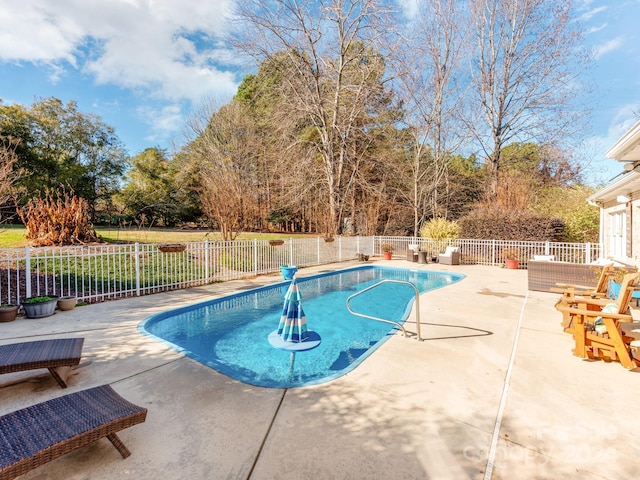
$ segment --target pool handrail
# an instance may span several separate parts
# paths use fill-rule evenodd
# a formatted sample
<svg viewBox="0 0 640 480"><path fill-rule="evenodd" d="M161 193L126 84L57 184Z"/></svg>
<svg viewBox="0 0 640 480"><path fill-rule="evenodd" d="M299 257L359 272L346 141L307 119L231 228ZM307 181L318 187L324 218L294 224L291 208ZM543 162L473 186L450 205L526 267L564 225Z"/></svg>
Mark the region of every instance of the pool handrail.
<svg viewBox="0 0 640 480"><path fill-rule="evenodd" d="M385 283L392 283L405 284L411 286L414 290L416 298L415 304L416 320L417 340L422 341L420 329L419 293L418 288L411 282L402 280L384 279L379 282L349 296L346 301L347 310L352 314L357 316L395 325L401 329L405 337L407 337L407 331L401 323L395 321L372 316L356 312L351 308L350 303L351 299Z"/></svg>

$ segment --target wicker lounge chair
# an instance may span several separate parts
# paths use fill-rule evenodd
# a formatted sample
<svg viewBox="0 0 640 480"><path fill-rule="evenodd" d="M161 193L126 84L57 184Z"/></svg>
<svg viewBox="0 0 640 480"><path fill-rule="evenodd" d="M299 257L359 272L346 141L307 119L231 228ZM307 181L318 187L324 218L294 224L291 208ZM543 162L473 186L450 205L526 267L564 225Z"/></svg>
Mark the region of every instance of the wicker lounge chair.
<svg viewBox="0 0 640 480"><path fill-rule="evenodd" d="M131 453L117 436L116 432L145 421L147 409L135 405L122 398L108 384L62 396L36 405L28 407L0 417L0 480L12 479L48 462L98 440L106 436L125 459Z"/></svg>
<svg viewBox="0 0 640 480"><path fill-rule="evenodd" d="M66 389L67 385L64 378L72 366L78 365L80 361L84 338L68 338L64 339L45 340L19 343L0 346L0 374L17 372L26 370L47 368L61 387Z"/></svg>

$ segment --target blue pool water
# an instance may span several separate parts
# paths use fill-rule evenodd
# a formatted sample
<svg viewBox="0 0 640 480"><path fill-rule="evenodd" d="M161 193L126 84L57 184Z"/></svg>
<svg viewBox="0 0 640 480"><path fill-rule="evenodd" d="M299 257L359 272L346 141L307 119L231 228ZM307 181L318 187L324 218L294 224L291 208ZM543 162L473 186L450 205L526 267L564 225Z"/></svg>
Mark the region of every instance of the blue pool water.
<svg viewBox="0 0 640 480"><path fill-rule="evenodd" d="M161 313L147 319L139 325L141 331L163 341L192 358L226 375L249 384L266 387L285 388L322 383L343 375L353 369L393 334L397 329L392 325L351 315L346 308L346 300L350 295L384 279L412 281L421 293L449 285L465 277L460 274L381 267L366 266L297 279L309 330L317 332L321 338L321 344L312 350L293 353L273 348L268 340L268 335L277 328L282 311L283 297L289 285L288 281ZM414 290L408 284L386 283L351 300L351 306L354 311L403 323L410 312L415 296Z"/></svg>

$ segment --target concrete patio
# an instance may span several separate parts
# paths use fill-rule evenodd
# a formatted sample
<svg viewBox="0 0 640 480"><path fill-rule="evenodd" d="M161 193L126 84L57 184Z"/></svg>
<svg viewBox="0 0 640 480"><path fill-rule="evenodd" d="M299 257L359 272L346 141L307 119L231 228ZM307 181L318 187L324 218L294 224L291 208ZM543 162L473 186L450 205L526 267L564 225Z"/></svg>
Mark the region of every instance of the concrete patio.
<svg viewBox="0 0 640 480"><path fill-rule="evenodd" d="M28 473L23 479L308 479L542 479L554 478L599 479L634 479L638 477L640 417L633 413L636 399L640 398L640 375L615 363L582 360L571 355L572 338L560 328L561 315L553 308L558 295L527 291L527 270L508 270L495 267L424 265L395 260L383 265L461 272L467 277L458 283L420 296L424 342L395 335L351 373L324 385L284 390L255 387L240 383L194 361L137 332L137 325L151 314L281 280L275 275L74 308L51 317L0 324L0 344L67 336L86 337L82 362L69 376L69 389L62 390L46 370L0 375L0 414L79 390L108 383L125 398L148 409L147 421L118 434L133 454L124 461L106 438ZM343 264L300 270L299 277L347 265Z"/></svg>

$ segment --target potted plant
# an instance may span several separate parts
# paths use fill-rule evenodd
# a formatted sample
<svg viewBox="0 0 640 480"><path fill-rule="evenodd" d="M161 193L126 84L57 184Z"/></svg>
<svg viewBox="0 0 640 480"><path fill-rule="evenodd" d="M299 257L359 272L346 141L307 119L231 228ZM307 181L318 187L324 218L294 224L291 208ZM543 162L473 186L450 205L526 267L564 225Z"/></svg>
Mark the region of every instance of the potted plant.
<svg viewBox="0 0 640 480"><path fill-rule="evenodd" d="M504 250L504 259L505 267L509 269L517 269L519 264L519 255L520 253L518 249L512 248L508 248Z"/></svg>
<svg viewBox="0 0 640 480"><path fill-rule="evenodd" d="M18 310L20 305L8 304L4 304L0 306L0 322L10 322L16 319Z"/></svg>
<svg viewBox="0 0 640 480"><path fill-rule="evenodd" d="M393 245L388 243L384 243L381 245L381 249L383 253L383 258L386 260L391 260L394 249Z"/></svg>
<svg viewBox="0 0 640 480"><path fill-rule="evenodd" d="M77 302L77 298L74 296L62 296L64 297L59 297L57 304L58 309L62 311L67 311L71 310L76 306Z"/></svg>
<svg viewBox="0 0 640 480"><path fill-rule="evenodd" d="M22 300L22 306L25 312L27 318L40 318L49 316L53 314L57 305L58 300L58 296L51 296L45 295L43 296L30 297Z"/></svg>
<svg viewBox="0 0 640 480"><path fill-rule="evenodd" d="M358 260L362 262L367 262L369 259L369 255L364 254L362 253L358 253L357 256Z"/></svg>

